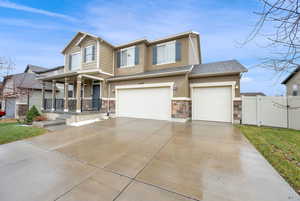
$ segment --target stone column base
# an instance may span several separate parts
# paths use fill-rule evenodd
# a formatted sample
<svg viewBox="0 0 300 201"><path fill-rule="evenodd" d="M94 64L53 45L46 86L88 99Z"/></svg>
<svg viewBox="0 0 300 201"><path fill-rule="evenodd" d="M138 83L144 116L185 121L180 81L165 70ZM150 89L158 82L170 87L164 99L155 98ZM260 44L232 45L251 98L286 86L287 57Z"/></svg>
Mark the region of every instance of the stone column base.
<svg viewBox="0 0 300 201"><path fill-rule="evenodd" d="M174 119L174 121L178 121L183 122L190 119L191 117L191 105L192 105L190 100L172 100L172 119Z"/></svg>
<svg viewBox="0 0 300 201"><path fill-rule="evenodd" d="M104 113L108 112L108 102L109 104L109 112L114 114L115 112L115 100L103 100L102 98L102 101L101 112L106 112Z"/></svg>
<svg viewBox="0 0 300 201"><path fill-rule="evenodd" d="M242 101L240 100L234 100L233 103L233 123L237 124L241 124L242 116Z"/></svg>

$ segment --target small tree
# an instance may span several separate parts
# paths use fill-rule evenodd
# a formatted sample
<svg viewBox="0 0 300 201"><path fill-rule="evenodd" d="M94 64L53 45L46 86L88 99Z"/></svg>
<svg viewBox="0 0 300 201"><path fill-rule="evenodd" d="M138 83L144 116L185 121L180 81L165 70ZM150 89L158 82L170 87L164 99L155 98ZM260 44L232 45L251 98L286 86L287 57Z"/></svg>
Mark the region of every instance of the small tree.
<svg viewBox="0 0 300 201"><path fill-rule="evenodd" d="M40 116L40 114L36 107L34 106L33 105L27 113L26 112L26 117L25 122L29 124L33 122L34 118L37 118L35 117Z"/></svg>

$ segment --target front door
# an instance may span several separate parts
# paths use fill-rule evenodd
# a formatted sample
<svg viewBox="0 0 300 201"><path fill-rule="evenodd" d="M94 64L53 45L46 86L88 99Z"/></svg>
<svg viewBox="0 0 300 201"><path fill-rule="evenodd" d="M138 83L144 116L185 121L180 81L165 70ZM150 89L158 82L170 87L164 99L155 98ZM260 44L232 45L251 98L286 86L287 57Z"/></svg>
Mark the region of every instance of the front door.
<svg viewBox="0 0 300 201"><path fill-rule="evenodd" d="M93 85L93 91L92 102L92 106L93 110L99 110L101 105L100 104L100 85Z"/></svg>

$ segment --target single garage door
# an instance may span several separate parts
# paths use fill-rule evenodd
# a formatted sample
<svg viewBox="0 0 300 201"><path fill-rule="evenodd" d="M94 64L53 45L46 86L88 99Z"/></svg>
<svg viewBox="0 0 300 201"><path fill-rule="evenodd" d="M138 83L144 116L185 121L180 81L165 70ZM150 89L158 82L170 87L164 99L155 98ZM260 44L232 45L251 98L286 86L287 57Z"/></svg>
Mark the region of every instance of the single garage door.
<svg viewBox="0 0 300 201"><path fill-rule="evenodd" d="M163 87L159 88L145 88L123 89L117 89L116 112L117 117L126 117L141 118L150 119L165 120L169 120L171 116L171 112L170 87Z"/></svg>
<svg viewBox="0 0 300 201"><path fill-rule="evenodd" d="M15 113L16 99L14 98L9 98L5 99L5 110L6 114L5 117L8 118L15 118Z"/></svg>
<svg viewBox="0 0 300 201"><path fill-rule="evenodd" d="M200 87L198 88L193 88L192 97L192 119L195 120L218 121L223 122L232 122L232 87Z"/></svg>

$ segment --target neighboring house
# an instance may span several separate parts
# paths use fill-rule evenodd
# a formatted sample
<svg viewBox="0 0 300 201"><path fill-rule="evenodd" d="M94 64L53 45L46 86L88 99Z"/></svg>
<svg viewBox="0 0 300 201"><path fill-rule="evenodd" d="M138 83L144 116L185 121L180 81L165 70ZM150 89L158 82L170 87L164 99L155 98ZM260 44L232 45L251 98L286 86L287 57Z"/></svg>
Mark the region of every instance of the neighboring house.
<svg viewBox="0 0 300 201"><path fill-rule="evenodd" d="M286 87L286 95L289 96L300 96L300 66L299 66L281 83L284 84Z"/></svg>
<svg viewBox="0 0 300 201"><path fill-rule="evenodd" d="M34 105L39 109L41 108L42 96L41 97L42 82L36 79L37 77L37 73L40 73L44 71L51 71L53 70L42 67L28 64L23 74L22 73L5 76L3 82L3 109L5 109L7 118L19 118L25 115L29 108L30 108ZM48 84L46 87L46 93L45 93L47 97L51 96L52 92L52 86Z"/></svg>
<svg viewBox="0 0 300 201"><path fill-rule="evenodd" d="M243 92L245 93L241 93L241 96L267 96L262 92Z"/></svg>
<svg viewBox="0 0 300 201"><path fill-rule="evenodd" d="M3 93L3 82L0 82L0 110L4 109L2 107Z"/></svg>
<svg viewBox="0 0 300 201"><path fill-rule="evenodd" d="M189 119L228 122L239 122L241 105L240 92L240 81L241 73L246 72L246 68L237 61L233 60L202 64L199 34L195 32L186 32L155 40L140 39L121 45L113 45L98 36L82 32L78 32L62 51L65 58L65 65L64 72L59 74L43 76L39 78L45 82L52 82L53 86L59 83L65 83L64 100L56 100L54 92L52 98L43 100L43 111L74 113L79 115L91 112L114 114L118 117L128 117L167 120L185 121Z"/></svg>

